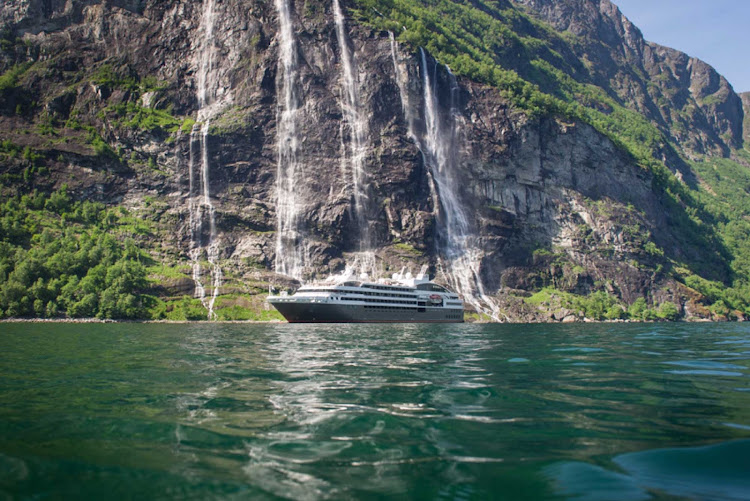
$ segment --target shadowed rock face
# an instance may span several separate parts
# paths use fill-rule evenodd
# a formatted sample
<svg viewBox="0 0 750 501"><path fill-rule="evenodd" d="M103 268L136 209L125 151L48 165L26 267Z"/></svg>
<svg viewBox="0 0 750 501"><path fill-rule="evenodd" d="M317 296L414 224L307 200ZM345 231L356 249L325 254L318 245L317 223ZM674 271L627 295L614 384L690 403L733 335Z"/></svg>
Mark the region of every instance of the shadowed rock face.
<svg viewBox="0 0 750 501"><path fill-rule="evenodd" d="M744 139L746 143L750 140L750 92L745 92L740 95L743 104L744 114L744 121L743 123Z"/></svg>
<svg viewBox="0 0 750 501"><path fill-rule="evenodd" d="M574 48L577 58L585 58L592 62L591 77L594 83L612 92L623 104L638 111L655 123L689 154L717 153L728 156L730 148L736 148L742 144L743 111L740 99L727 81L706 63L676 50L645 41L640 30L627 19L610 0L513 0L513 2L561 31L567 31L581 38Z"/></svg>
<svg viewBox="0 0 750 501"><path fill-rule="evenodd" d="M671 228L671 214L648 172L589 125L552 118L530 119L509 107L496 90L459 79L455 107L458 199L469 216L481 262L480 275L488 292L552 286L587 294L600 282L629 302L642 295L679 302L677 287L659 272L664 259L644 251L645 242L653 241L668 257L711 259L713 250L685 243ZM109 110L123 104L171 111L174 116L195 118L201 4L191 1L28 1L7 2L0 12L0 19L28 41L27 53L17 47L3 56L5 66L31 58L41 70L23 78L23 88L60 125L72 117L99 129L105 141L123 154L105 162L71 132L71 141L62 145L13 131L39 122L41 110L14 117L12 111L25 98L20 94L1 103L0 128L10 139L47 152L51 172L47 188L67 183L74 194L132 207L143 206L146 195L165 201L159 220L174 230L148 243L186 262L189 236L186 211L191 150L188 134L161 128L147 130L124 126ZM207 142L211 168L210 179L225 275L242 274L240 263L248 259L270 269L275 261L276 192L280 79L278 21L273 2L226 0L215 3L215 109ZM429 264L437 272L440 207L420 147L425 131L424 90L418 53L392 45L387 33L376 33L346 21L359 87L360 116L367 117L367 151L363 163L369 188L367 224L380 261L390 270ZM721 151L742 141L741 101L725 80L704 63L668 49L644 42L640 33L609 1L517 1L556 27L586 38L582 49L595 64L592 77L668 131L689 151ZM341 158L351 132L342 121L341 52L329 3L295 2L292 11L299 65L298 168L295 178L300 224L309 258L306 278L340 270L359 243L351 179ZM145 91L90 76L106 64L121 77L153 78L160 83ZM447 115L452 97L448 72L438 66L434 75L440 114ZM159 169L146 168L146 159L154 159ZM677 132L677 122L688 128L684 136ZM669 105L656 105L664 97Z"/></svg>

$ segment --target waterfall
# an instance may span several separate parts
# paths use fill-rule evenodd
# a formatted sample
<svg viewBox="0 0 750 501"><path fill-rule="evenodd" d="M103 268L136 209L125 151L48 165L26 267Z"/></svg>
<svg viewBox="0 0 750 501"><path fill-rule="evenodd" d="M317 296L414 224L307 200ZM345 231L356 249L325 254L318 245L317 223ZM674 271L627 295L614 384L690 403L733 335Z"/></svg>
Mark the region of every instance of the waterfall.
<svg viewBox="0 0 750 501"><path fill-rule="evenodd" d="M300 165L297 153L300 140L297 130L297 115L300 107L299 90L299 70L290 9L288 0L274 0L279 16L279 62L280 70L279 94L277 114L277 131L278 153L276 180L276 206L277 220L275 272L301 280L307 259L299 222L300 208L298 186Z"/></svg>
<svg viewBox="0 0 750 501"><path fill-rule="evenodd" d="M202 14L200 32L201 30L201 48L199 56L199 60L197 90L197 95L201 111L213 99L215 87L210 85L211 71L213 66L214 52L214 27L215 21L214 4L214 0L204 0L204 9Z"/></svg>
<svg viewBox="0 0 750 501"><path fill-rule="evenodd" d="M434 67L435 76L431 78L424 49L420 49L422 78L425 130L422 141L417 142L429 171L437 221L437 242L440 268L454 288L478 311L489 315L498 321L499 310L496 304L486 295L479 272L482 254L476 230L468 217L459 197L460 180L458 176L459 162L459 150L456 96L458 88L455 78L448 68L451 86L449 114L446 118L441 116L436 90L437 62Z"/></svg>
<svg viewBox="0 0 750 501"><path fill-rule="evenodd" d="M413 131L412 116L409 110L409 103L407 91L406 89L408 84L408 76L403 70L398 61L398 51L394 33L389 31L389 35L392 59L394 67L394 75L399 91L400 98L402 106L402 110L408 123L408 132L414 139Z"/></svg>
<svg viewBox="0 0 750 501"><path fill-rule="evenodd" d="M202 127L201 132L202 168L203 190L203 205L208 210L209 230L209 238L207 246L207 257L208 261L211 266L211 272L213 292L207 306L209 318L215 318L214 306L222 283L223 275L218 261L219 257L219 242L217 236L215 210L210 198L209 179L209 169L208 136L210 128L210 119L206 119Z"/></svg>
<svg viewBox="0 0 750 501"><path fill-rule="evenodd" d="M223 277L219 262L219 242L217 236L215 216L215 208L211 201L210 188L210 159L208 147L208 136L210 128L211 107L215 102L217 86L214 64L215 55L214 28L215 21L214 0L205 0L200 27L201 38L197 64L198 69L197 76L198 121L194 126L190 134L189 185L189 220L191 239L189 255L192 263L192 277L195 284L195 296L199 298L207 310L209 319L217 318L213 308L222 283ZM213 291L210 299L206 299L206 288L202 280L202 269L200 260L205 247ZM204 248L203 241L204 218L208 220L209 230L208 240ZM200 172L196 174L196 146L200 152ZM194 182L197 176L199 183Z"/></svg>
<svg viewBox="0 0 750 501"><path fill-rule="evenodd" d="M334 0L333 5L336 34L341 53L341 70L342 98L340 102L344 119L342 123L342 162L349 165L354 203L354 210L359 236L359 248L350 266L372 276L376 275L375 259L368 215L370 211L369 182L365 166L365 162L368 148L367 140L368 128L367 121L361 108L357 78L356 62L348 45L343 14L339 0ZM344 124L348 125L348 159L346 146Z"/></svg>
<svg viewBox="0 0 750 501"><path fill-rule="evenodd" d="M189 195L188 204L190 236L190 245L189 254L192 265L192 276L195 286L195 296L205 301L205 288L201 279L201 266L200 262L201 248L202 220L199 203L197 203L195 195L196 191L195 182L195 161L194 142L195 128L190 133L189 144Z"/></svg>

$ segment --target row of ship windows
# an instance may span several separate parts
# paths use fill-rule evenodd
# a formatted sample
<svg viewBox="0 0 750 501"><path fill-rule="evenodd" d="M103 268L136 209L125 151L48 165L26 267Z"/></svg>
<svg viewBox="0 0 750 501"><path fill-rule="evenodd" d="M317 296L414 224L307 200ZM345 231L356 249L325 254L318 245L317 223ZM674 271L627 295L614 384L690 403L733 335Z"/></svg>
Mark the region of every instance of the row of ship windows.
<svg viewBox="0 0 750 501"><path fill-rule="evenodd" d="M333 300L344 301L363 301L367 303L379 303L400 304L404 304L413 306L417 305L422 307L427 305L423 302L408 301L390 300L385 300L366 298L336 297L332 297ZM458 302L447 302L446 305L449 306L462 306L462 303Z"/></svg>
<svg viewBox="0 0 750 501"><path fill-rule="evenodd" d="M415 297L415 294L402 294L386 293L382 293L359 291L349 291L337 289L309 289L301 288L298 292L316 292L333 293L356 294L368 296L390 297L413 298ZM458 296L454 295L447 295L448 299L458 299Z"/></svg>
<svg viewBox="0 0 750 501"><path fill-rule="evenodd" d="M401 310L414 311L414 308L402 307L390 306L386 306L366 305L363 307L367 310Z"/></svg>
<svg viewBox="0 0 750 501"><path fill-rule="evenodd" d="M298 289L298 292L321 292L334 293L347 294L356 294L368 296L382 296L393 297L410 298L414 298L416 294L402 294L386 293L382 293L359 291L352 291L333 289L303 289Z"/></svg>
<svg viewBox="0 0 750 501"><path fill-rule="evenodd" d="M403 288L391 286L377 286L367 285L363 285L360 287L365 288L393 291L409 291L410 289Z"/></svg>
<svg viewBox="0 0 750 501"><path fill-rule="evenodd" d="M343 301L365 301L369 303L382 303L401 304L416 305L416 301L409 301L389 300L391 299L385 300L375 299L365 298L367 299L359 298L355 298L345 297L337 298L333 297L335 301L337 299Z"/></svg>
<svg viewBox="0 0 750 501"><path fill-rule="evenodd" d="M380 290L408 292L412 291L413 289L405 287L381 285L363 284L355 282L345 282L341 285L346 286L357 287ZM420 284L416 286L416 289L421 291L448 292L444 287L436 284L426 283L428 284Z"/></svg>
<svg viewBox="0 0 750 501"><path fill-rule="evenodd" d="M352 293L361 294L361 295L370 296L379 296L396 297L409 298L413 298L415 297L412 293L411 295L407 294L382 293L372 292L367 292L355 291L357 292L352 291Z"/></svg>
<svg viewBox="0 0 750 501"><path fill-rule="evenodd" d="M445 316L446 319L461 319L461 315L458 314L454 315L450 314Z"/></svg>

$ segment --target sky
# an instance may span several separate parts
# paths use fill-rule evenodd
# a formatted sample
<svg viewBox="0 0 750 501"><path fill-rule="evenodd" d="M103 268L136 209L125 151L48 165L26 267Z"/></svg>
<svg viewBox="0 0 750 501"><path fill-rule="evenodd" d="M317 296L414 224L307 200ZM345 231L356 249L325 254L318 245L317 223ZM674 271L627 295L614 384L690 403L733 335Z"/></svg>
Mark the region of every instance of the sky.
<svg viewBox="0 0 750 501"><path fill-rule="evenodd" d="M736 92L750 91L750 0L612 0L620 9L642 32L646 40L654 42L676 49L703 60L712 66L730 82Z"/></svg>

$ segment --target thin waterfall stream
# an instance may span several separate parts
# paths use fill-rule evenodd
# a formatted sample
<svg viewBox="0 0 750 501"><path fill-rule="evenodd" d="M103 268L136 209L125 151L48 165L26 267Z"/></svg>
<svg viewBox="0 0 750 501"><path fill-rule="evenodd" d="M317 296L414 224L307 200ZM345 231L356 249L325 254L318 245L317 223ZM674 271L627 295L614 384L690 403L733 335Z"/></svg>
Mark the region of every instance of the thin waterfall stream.
<svg viewBox="0 0 750 501"><path fill-rule="evenodd" d="M436 61L431 79L425 51L420 48L425 128L424 140L417 142L430 173L432 191L438 226L437 242L440 268L450 283L477 311L499 320L500 311L495 303L485 292L480 273L482 253L479 245L477 233L467 215L458 190L461 185L458 175L460 146L459 142L456 95L458 87L455 77L446 66L450 82L450 105L447 117L441 116L436 87L438 63Z"/></svg>
<svg viewBox="0 0 750 501"><path fill-rule="evenodd" d="M341 54L341 73L342 97L339 101L344 119L341 124L342 146L342 164L349 167L354 203L354 213L358 231L358 249L352 262L347 263L347 273L353 273L357 271L376 279L379 272L376 266L369 216L370 208L369 183L365 162L369 145L367 140L368 128L367 120L361 105L356 62L348 43L344 16L339 0L333 0L334 17L337 39ZM347 136L345 125L348 125L348 145L346 140Z"/></svg>
<svg viewBox="0 0 750 501"><path fill-rule="evenodd" d="M191 260L191 273L192 279L195 285L195 296L199 298L203 302L205 299L205 288L202 282L200 258L201 252L202 218L200 206L200 200L196 197L195 174L196 167L195 162L194 141L195 130L195 126L190 134L189 141L189 195L188 204L190 236L190 243L189 256Z"/></svg>
<svg viewBox="0 0 750 501"><path fill-rule="evenodd" d="M219 243L216 226L215 208L211 200L210 187L210 157L208 147L208 139L210 128L210 120L213 111L211 106L215 101L217 84L214 69L215 50L214 31L215 19L214 0L206 0L203 10L200 29L201 37L198 55L197 96L199 107L197 116L198 120L190 132L189 185L189 200L188 204L191 241L189 253L192 264L192 278L195 284L195 296L199 298L207 310L209 319L215 319L214 305L222 284L223 276L219 261ZM213 290L211 296L207 299L206 288L203 282L201 260L204 250L210 267L209 272ZM204 246L203 238L204 220L207 220L209 228L208 239ZM197 173L196 157L198 157L200 172ZM197 175L198 183L194 182Z"/></svg>
<svg viewBox="0 0 750 501"><path fill-rule="evenodd" d="M298 176L302 166L298 159L298 148L300 140L297 128L297 117L300 106L299 87L299 68L290 9L289 0L274 0L279 17L279 54L280 78L278 84L277 134L278 152L276 179L276 212L277 216L276 253L274 267L276 272L301 280L308 259L300 229L300 194L298 190Z"/></svg>

